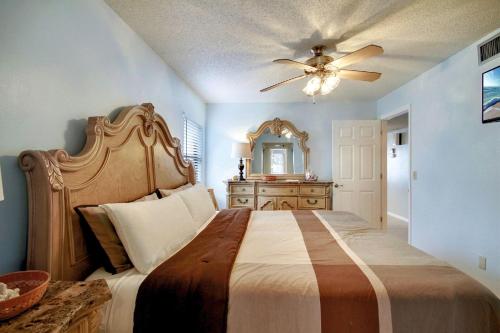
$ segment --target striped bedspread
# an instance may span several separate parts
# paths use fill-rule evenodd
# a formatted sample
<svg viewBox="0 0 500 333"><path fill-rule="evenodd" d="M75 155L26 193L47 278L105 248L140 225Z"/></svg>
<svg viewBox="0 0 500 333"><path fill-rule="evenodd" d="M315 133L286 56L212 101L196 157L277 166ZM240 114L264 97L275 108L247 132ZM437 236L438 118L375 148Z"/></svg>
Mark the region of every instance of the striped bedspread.
<svg viewBox="0 0 500 333"><path fill-rule="evenodd" d="M276 211L272 212L253 212L249 226L234 265L230 281L228 324L228 333L267 332L309 332L500 332L500 300L481 284L458 270L388 235L384 231L372 228L364 221L352 214L339 212L299 211Z"/></svg>
<svg viewBox="0 0 500 333"><path fill-rule="evenodd" d="M214 218L179 254L186 257L172 257L160 279L156 282L134 270L108 280L114 298L106 307L102 329L107 332L132 332L135 305L142 306L137 294L144 281L151 285L175 286L173 292L152 290L151 297L159 294L154 311L145 311L145 316L156 315L161 331L188 331L194 327L199 332L210 326L210 332L250 333L393 332L459 332L500 332L500 300L481 284L453 267L412 247L382 230L373 228L351 213L320 211L252 211L245 232L235 232L230 223L220 224L220 217L231 217L228 213ZM170 301L172 306L162 306L169 294L182 296ZM232 249L240 243L236 258ZM143 317L147 322L154 318ZM190 309L184 314L178 312ZM185 264L191 256L190 264Z"/></svg>

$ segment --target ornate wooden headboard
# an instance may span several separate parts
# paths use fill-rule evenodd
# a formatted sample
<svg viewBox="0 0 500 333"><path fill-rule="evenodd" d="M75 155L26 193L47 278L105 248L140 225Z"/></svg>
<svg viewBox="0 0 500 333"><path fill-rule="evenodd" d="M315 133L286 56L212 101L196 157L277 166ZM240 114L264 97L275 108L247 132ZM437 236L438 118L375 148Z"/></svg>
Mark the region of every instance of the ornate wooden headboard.
<svg viewBox="0 0 500 333"><path fill-rule="evenodd" d="M74 210L76 206L131 201L152 192L157 188L174 188L189 182L195 184L194 167L183 159L179 139L172 137L166 124L162 117L155 113L152 103L125 108L112 123L107 117L92 117L88 119L86 144L79 154L71 157L65 150L35 151L24 151L19 157L19 162L26 175L29 198L29 224L27 269L41 269L50 272L53 279L72 280L82 280L98 267L89 254L78 216Z"/></svg>

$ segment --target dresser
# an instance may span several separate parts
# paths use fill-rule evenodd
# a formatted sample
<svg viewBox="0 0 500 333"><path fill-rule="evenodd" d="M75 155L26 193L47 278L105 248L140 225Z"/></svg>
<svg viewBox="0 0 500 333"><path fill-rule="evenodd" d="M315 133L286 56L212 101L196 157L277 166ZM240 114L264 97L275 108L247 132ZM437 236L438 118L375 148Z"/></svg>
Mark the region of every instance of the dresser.
<svg viewBox="0 0 500 333"><path fill-rule="evenodd" d="M227 208L235 208L248 207L258 210L297 210L301 209L320 210L331 209L331 188L332 182L316 182L300 181L296 182L280 181L263 181L259 180L237 181L230 181L225 181L227 194Z"/></svg>

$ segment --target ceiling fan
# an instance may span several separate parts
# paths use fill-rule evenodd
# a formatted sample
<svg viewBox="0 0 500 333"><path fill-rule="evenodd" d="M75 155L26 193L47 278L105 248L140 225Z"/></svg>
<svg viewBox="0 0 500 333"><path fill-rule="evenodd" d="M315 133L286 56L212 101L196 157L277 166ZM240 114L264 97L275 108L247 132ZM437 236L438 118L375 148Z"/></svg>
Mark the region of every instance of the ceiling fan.
<svg viewBox="0 0 500 333"><path fill-rule="evenodd" d="M302 91L309 96L313 96L318 94L325 95L334 90L339 84L341 79L368 81L371 82L379 79L382 73L352 70L341 69L343 68L383 53L383 48L376 45L369 45L340 58L336 59L323 53L326 48L323 44L312 47L311 52L314 56L305 61L304 63L288 59L279 59L273 60L273 62L292 66L304 70L304 74L275 84L260 90L261 93L310 76L311 78Z"/></svg>

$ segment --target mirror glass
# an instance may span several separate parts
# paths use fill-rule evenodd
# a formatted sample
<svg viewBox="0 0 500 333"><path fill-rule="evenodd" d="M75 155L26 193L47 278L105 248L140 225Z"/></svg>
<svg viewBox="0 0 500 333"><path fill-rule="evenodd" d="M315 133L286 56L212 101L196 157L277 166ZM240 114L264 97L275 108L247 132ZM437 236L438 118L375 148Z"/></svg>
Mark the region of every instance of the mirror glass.
<svg viewBox="0 0 500 333"><path fill-rule="evenodd" d="M268 127L256 140L253 149L253 158L251 161L251 170L253 174L268 174L273 175L296 174L304 174L305 170L304 163L304 153L299 145L299 139L292 134L288 129L284 128L281 135L273 135Z"/></svg>

